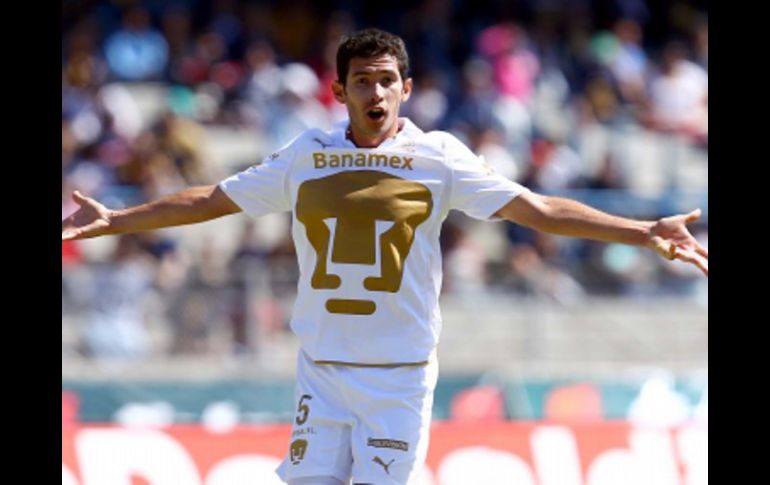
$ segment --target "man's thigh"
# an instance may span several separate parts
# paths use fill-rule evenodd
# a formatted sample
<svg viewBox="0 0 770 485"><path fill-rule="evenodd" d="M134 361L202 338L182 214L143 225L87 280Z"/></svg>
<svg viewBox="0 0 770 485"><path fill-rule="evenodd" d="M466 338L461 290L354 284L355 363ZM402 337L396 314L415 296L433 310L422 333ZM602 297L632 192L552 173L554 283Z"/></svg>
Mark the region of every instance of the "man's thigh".
<svg viewBox="0 0 770 485"><path fill-rule="evenodd" d="M435 363L425 367L415 368L380 369L356 373L358 378L346 388L355 418L352 430L351 443L353 462L353 483L384 485L405 485L415 481L423 467L428 447L433 397L437 375Z"/></svg>
<svg viewBox="0 0 770 485"><path fill-rule="evenodd" d="M352 419L346 403L341 397L339 383L335 377L333 368L315 365L302 352L298 360L297 381L295 392L295 412L292 422L292 430L288 453L278 469L278 475L286 482L306 478L333 477L346 484L351 474L352 458L350 439Z"/></svg>

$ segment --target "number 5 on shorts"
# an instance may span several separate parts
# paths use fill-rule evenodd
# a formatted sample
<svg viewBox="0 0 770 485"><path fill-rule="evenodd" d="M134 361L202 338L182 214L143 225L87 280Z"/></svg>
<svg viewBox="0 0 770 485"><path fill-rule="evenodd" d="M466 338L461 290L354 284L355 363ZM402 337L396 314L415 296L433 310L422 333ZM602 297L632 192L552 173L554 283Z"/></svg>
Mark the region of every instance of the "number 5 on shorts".
<svg viewBox="0 0 770 485"><path fill-rule="evenodd" d="M312 396L305 394L300 397L297 412L300 413L296 416L295 421L297 425L303 425L307 420L309 412L309 405L302 403L307 399L312 399Z"/></svg>

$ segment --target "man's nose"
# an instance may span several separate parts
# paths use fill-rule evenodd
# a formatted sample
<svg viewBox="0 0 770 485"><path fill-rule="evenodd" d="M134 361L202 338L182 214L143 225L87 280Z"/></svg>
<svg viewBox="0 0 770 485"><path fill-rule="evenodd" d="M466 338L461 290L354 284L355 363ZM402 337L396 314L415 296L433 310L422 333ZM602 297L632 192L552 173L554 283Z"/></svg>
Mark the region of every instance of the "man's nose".
<svg viewBox="0 0 770 485"><path fill-rule="evenodd" d="M371 94L373 99L382 99L384 96L385 92L385 88L379 83L374 83L373 86L372 92Z"/></svg>

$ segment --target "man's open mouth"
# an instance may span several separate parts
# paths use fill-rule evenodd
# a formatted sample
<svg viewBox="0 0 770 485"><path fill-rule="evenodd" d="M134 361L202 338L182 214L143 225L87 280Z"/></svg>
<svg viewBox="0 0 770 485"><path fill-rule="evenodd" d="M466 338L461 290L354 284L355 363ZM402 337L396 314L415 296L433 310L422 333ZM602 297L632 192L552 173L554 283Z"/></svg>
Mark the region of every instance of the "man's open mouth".
<svg viewBox="0 0 770 485"><path fill-rule="evenodd" d="M370 109L367 111L367 116L372 120L377 121L381 121L386 115L386 113L384 109L379 107L375 107Z"/></svg>

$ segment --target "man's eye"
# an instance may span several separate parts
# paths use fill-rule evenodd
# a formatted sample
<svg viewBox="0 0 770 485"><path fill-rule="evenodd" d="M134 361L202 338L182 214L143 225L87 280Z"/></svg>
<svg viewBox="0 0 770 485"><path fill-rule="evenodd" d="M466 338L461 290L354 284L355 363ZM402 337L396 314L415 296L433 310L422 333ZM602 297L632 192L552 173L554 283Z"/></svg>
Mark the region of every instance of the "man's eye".
<svg viewBox="0 0 770 485"><path fill-rule="evenodd" d="M382 84L385 86L387 86L393 83L393 82L392 78L388 77L384 77L382 80Z"/></svg>
<svg viewBox="0 0 770 485"><path fill-rule="evenodd" d="M358 78L356 82L356 84L360 85L364 85L368 84L368 79L364 78Z"/></svg>

